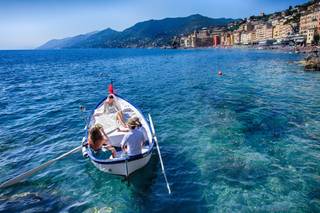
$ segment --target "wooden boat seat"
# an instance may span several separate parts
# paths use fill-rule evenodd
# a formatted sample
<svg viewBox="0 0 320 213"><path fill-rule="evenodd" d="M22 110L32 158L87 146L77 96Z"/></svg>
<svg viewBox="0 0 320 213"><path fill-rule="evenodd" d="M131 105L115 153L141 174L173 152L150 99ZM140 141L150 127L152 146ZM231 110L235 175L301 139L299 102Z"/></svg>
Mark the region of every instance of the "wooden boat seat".
<svg viewBox="0 0 320 213"><path fill-rule="evenodd" d="M127 132L119 132L117 131L109 135L110 142L112 146L119 147L121 147L121 145L120 145L123 138L126 133Z"/></svg>

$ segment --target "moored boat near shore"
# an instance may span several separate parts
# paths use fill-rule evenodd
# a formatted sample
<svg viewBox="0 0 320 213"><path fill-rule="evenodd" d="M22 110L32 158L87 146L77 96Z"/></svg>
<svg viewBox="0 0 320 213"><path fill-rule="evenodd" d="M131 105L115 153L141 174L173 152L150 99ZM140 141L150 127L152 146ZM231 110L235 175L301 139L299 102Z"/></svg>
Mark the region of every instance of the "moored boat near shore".
<svg viewBox="0 0 320 213"><path fill-rule="evenodd" d="M155 144L150 126L146 119L141 112L141 111L124 99L116 95L114 95L117 101L117 103L121 108L124 114L125 118L138 117L142 125L145 129L147 133L148 140L147 144L142 147L142 153L138 155L133 156L129 156L124 153L121 149L121 142L126 133L127 132L119 131L119 125L112 114L104 114L101 116L95 118L93 113L103 113L104 103L107 97L100 102L92 113L90 117L90 121L87 130L86 135L83 139L83 154L88 157L95 166L100 170L108 173L117 175L128 176L135 171L145 166L150 160L153 149ZM86 143L88 134L90 127L97 124L99 124L103 127L104 131L109 133L108 136L110 140L111 145L118 150L115 158L110 157L109 159L100 159L94 156L93 152Z"/></svg>

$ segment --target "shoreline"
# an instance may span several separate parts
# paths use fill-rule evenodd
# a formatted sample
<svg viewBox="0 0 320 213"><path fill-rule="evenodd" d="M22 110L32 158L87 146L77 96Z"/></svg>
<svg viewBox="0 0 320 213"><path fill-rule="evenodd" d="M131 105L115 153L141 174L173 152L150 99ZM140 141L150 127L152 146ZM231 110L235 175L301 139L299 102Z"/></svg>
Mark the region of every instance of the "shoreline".
<svg viewBox="0 0 320 213"><path fill-rule="evenodd" d="M128 49L135 49L139 50L143 49L148 50L156 49L167 50L179 50L212 49L242 49L263 50L271 50L301 54L310 54L316 52L320 52L320 47L316 46L299 47L299 46L269 46L247 45L237 45L227 46L219 45L217 46L208 46L189 48L183 48L161 47L137 47L133 48L129 47L123 48L70 48L48 49L30 49L0 50L1 51L46 51L51 50L55 51L64 50L105 50L110 49L108 50L115 49L113 50Z"/></svg>
<svg viewBox="0 0 320 213"><path fill-rule="evenodd" d="M216 49L244 49L263 50L273 50L277 51L293 53L300 54L310 54L316 52L320 52L320 47L316 46L298 47L300 46L268 46L248 45L240 45L224 46L220 45L218 46L199 47L191 48L176 48L179 49L199 49L203 48Z"/></svg>

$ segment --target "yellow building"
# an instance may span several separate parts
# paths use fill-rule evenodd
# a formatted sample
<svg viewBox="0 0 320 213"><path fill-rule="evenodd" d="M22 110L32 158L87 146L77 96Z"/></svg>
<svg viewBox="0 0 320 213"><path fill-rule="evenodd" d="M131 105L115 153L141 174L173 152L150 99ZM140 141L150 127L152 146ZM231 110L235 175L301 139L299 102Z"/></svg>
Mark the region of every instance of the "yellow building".
<svg viewBox="0 0 320 213"><path fill-rule="evenodd" d="M273 38L276 39L280 39L282 38L281 34L281 30L283 23L278 23L274 25L273 30Z"/></svg>
<svg viewBox="0 0 320 213"><path fill-rule="evenodd" d="M257 41L261 41L264 40L264 32L265 34L264 30L265 32L264 26L263 24L259 24L255 26L256 34L256 39Z"/></svg>
<svg viewBox="0 0 320 213"><path fill-rule="evenodd" d="M233 34L232 34L228 32L224 32L226 33L222 33L221 36L221 45L228 46L230 46L234 44L234 38Z"/></svg>
<svg viewBox="0 0 320 213"><path fill-rule="evenodd" d="M233 40L234 44L239 45L237 44L241 44L241 32L239 31L234 31L233 34L233 38L234 42Z"/></svg>
<svg viewBox="0 0 320 213"><path fill-rule="evenodd" d="M258 41L256 35L256 31L251 31L250 33L249 31L248 39L251 44L257 43Z"/></svg>
<svg viewBox="0 0 320 213"><path fill-rule="evenodd" d="M284 24L285 22L283 21L279 21L281 22L276 23L273 28L273 36L271 36L275 39L283 39L288 37L288 35L290 35L294 33L293 30L292 26L288 23L289 24Z"/></svg>
<svg viewBox="0 0 320 213"><path fill-rule="evenodd" d="M253 31L247 32L242 32L241 35L241 44L246 44L244 45L253 44L257 43L256 33L253 29Z"/></svg>
<svg viewBox="0 0 320 213"><path fill-rule="evenodd" d="M231 32L230 37L230 45L234 45L234 36Z"/></svg>
<svg viewBox="0 0 320 213"><path fill-rule="evenodd" d="M272 39L273 35L273 33L272 26L269 24L258 24L258 26L257 24L255 28L256 30L256 40L257 42L266 40L271 39Z"/></svg>
<svg viewBox="0 0 320 213"><path fill-rule="evenodd" d="M267 25L269 26L266 26L265 31L265 38L263 39L268 40L273 38L273 27L271 25Z"/></svg>
<svg viewBox="0 0 320 213"><path fill-rule="evenodd" d="M314 37L316 33L316 30L315 29L311 29L307 31L307 36L306 43L308 44L312 44L313 40L314 42Z"/></svg>

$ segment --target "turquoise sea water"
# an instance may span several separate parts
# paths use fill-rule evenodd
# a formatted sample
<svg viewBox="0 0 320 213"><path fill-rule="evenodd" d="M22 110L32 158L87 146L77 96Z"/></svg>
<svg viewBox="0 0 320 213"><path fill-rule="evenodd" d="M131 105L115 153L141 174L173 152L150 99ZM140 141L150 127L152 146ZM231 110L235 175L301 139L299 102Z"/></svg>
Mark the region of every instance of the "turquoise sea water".
<svg viewBox="0 0 320 213"><path fill-rule="evenodd" d="M0 212L41 212L46 211L91 212L97 210L104 212L266 212L320 212L320 73L305 73L302 67L292 62L301 59L300 55L277 52L232 49L232 50L217 49L187 50L100 49L92 50L18 51L0 51L0 178L1 182L57 156L79 145L84 134L84 125L79 108L80 104L91 110L106 94L108 81L112 78L117 92L137 106L145 113L152 112L173 194L168 196L156 151L147 167L132 175L128 181L98 171L80 152L60 161L24 182L0 191ZM223 76L216 75L219 69L223 71Z"/></svg>

